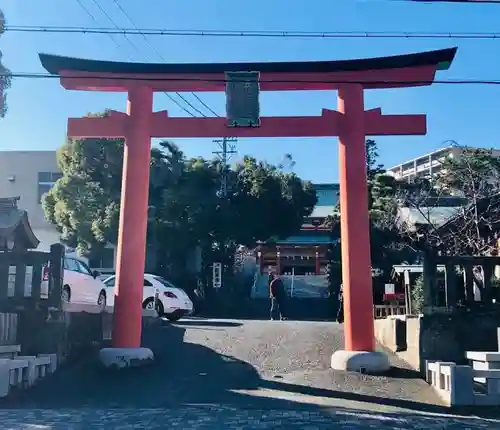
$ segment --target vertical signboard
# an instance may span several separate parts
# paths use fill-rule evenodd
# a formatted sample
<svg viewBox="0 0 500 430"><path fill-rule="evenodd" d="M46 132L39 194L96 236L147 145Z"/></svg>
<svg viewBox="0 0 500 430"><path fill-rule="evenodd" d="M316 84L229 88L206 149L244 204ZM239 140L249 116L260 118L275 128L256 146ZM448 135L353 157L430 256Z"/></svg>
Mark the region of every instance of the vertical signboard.
<svg viewBox="0 0 500 430"><path fill-rule="evenodd" d="M222 284L222 264L219 262L215 262L217 263L213 263L213 289L217 289L221 288Z"/></svg>
<svg viewBox="0 0 500 430"><path fill-rule="evenodd" d="M226 105L227 127L260 127L260 122L259 83L260 72L226 72Z"/></svg>

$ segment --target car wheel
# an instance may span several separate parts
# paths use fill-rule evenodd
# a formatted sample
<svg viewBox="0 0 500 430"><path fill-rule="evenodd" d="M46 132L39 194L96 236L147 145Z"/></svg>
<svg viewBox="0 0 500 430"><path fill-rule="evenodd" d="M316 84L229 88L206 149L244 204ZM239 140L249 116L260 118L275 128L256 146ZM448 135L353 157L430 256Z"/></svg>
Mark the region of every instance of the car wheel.
<svg viewBox="0 0 500 430"><path fill-rule="evenodd" d="M101 310L105 310L107 304L107 300L106 293L103 291L101 291L99 295L97 303Z"/></svg>
<svg viewBox="0 0 500 430"><path fill-rule="evenodd" d="M157 305L155 307L155 299L153 298L149 298L143 302L143 309L152 310L156 310L158 314L160 317L164 315L164 309L162 304L160 300L157 301Z"/></svg>
<svg viewBox="0 0 500 430"><path fill-rule="evenodd" d="M61 294L61 301L65 303L70 303L71 293L69 286L64 286L62 291Z"/></svg>
<svg viewBox="0 0 500 430"><path fill-rule="evenodd" d="M157 302L156 310L158 314L159 318L160 317L164 316L165 312L164 313L164 308L162 303L159 299Z"/></svg>

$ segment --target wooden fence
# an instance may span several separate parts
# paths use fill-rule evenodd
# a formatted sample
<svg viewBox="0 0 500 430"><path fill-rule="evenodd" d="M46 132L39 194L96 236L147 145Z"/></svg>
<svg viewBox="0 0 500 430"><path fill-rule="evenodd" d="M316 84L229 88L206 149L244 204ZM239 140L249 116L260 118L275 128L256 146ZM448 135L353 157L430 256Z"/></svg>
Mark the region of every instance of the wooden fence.
<svg viewBox="0 0 500 430"><path fill-rule="evenodd" d="M374 319L381 319L385 318L389 316L398 315L406 315L406 305L374 305Z"/></svg>
<svg viewBox="0 0 500 430"><path fill-rule="evenodd" d="M61 309L61 297L63 277L64 246L56 244L51 247L50 252L44 252L31 250L0 252L0 312L9 313L24 310L35 309L43 307Z"/></svg>

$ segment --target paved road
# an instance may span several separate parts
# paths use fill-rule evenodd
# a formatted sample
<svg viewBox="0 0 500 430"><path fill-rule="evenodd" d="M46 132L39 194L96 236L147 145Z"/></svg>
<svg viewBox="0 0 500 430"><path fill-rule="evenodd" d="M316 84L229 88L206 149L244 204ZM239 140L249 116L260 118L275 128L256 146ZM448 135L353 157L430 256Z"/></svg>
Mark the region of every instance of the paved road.
<svg viewBox="0 0 500 430"><path fill-rule="evenodd" d="M437 400L428 386L404 370L394 371L391 377L374 377L332 371L329 367L330 354L343 343L340 327L332 323L198 320L194 319L158 327L147 335L144 341L155 350L157 360L154 366L125 373L108 373L90 363L62 370L33 389L3 403L0 409L1 429L86 429L90 428L157 429L163 428L196 429L345 429L385 428L390 429L500 429L500 421L444 415L444 410L433 405Z"/></svg>

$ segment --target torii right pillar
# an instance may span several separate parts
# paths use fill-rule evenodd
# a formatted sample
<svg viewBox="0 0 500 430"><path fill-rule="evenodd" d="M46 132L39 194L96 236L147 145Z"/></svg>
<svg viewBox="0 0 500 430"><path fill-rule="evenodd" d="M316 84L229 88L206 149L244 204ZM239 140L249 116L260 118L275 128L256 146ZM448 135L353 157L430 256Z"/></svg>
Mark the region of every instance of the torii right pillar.
<svg viewBox="0 0 500 430"><path fill-rule="evenodd" d="M375 350L374 337L373 303L369 226L367 174L366 168L364 91L361 84L350 84L342 86L338 89L338 110L343 116L341 122L339 134L339 159L342 267L345 335L345 349L349 351L362 351L371 352Z"/></svg>
<svg viewBox="0 0 500 430"><path fill-rule="evenodd" d="M338 90L338 111L342 114L339 130L339 166L340 188L341 238L345 349L333 352L331 363L333 369L385 373L390 367L389 359L385 354L375 351L375 343L373 313L373 298L370 249L370 225L368 207L368 194L365 139L366 130L365 125L364 90L361 84L353 83L340 86Z"/></svg>

